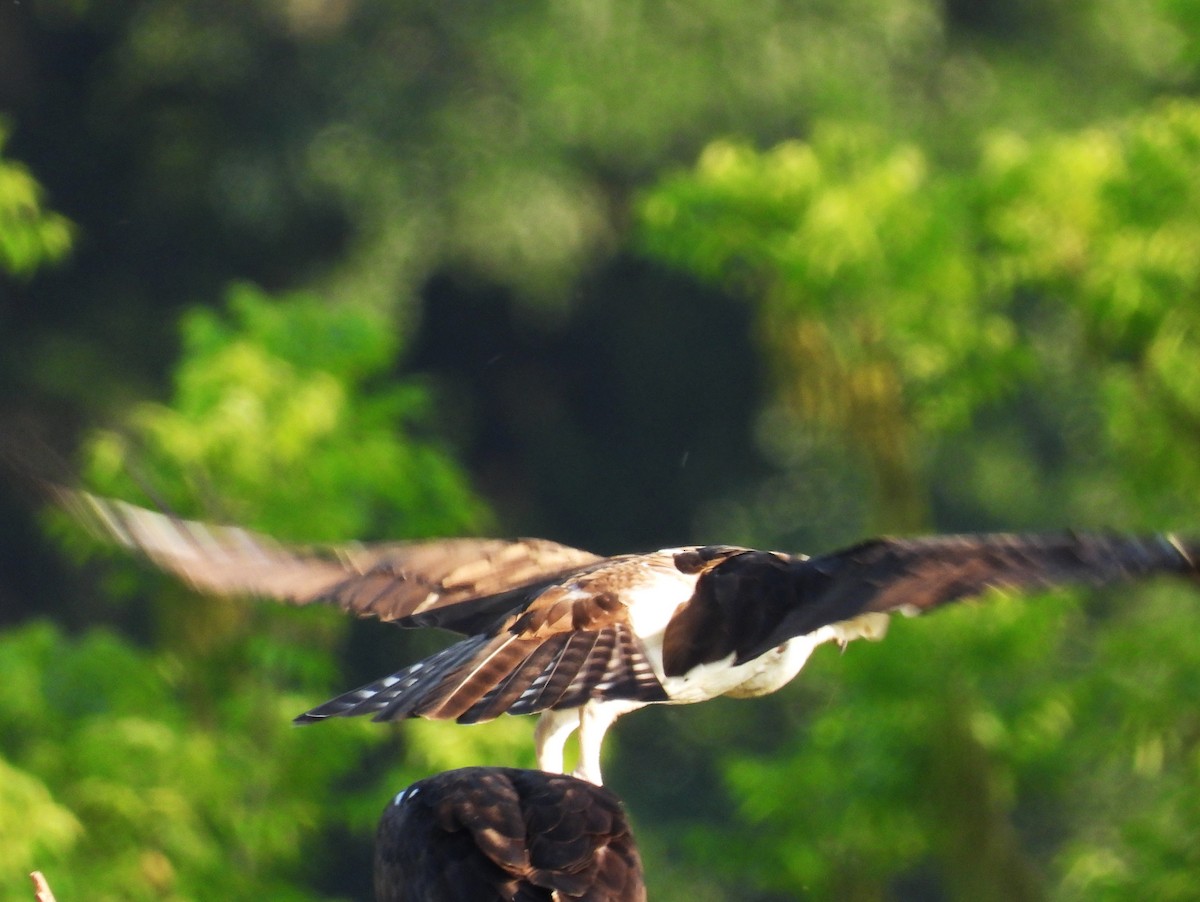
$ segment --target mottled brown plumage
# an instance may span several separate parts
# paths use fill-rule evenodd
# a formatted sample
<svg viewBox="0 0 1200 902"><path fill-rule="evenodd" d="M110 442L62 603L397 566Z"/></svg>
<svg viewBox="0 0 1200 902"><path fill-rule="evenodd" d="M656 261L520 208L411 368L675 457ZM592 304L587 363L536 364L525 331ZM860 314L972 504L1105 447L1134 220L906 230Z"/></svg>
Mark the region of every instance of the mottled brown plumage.
<svg viewBox="0 0 1200 902"><path fill-rule="evenodd" d="M370 715L381 722L418 716L474 723L501 715L544 712L536 733L539 766L561 770L563 744L572 729L580 729L581 760L577 773L599 783L601 737L616 718L647 703L690 703L725 694L744 698L774 691L793 678L819 643L882 637L890 612L914 613L998 589L1027 590L1070 584L1102 585L1170 573L1197 579L1200 544L1168 535L1079 534L996 534L875 539L816 558L727 546L701 546L606 558L543 540L455 539L322 550L293 549L248 531L186 521L82 493L64 492L62 500L94 526L205 591L274 597L298 604L324 602L406 626L436 625L463 632L466 638L427 658L299 715L301 724L334 716Z"/></svg>
<svg viewBox="0 0 1200 902"><path fill-rule="evenodd" d="M640 857L619 800L604 789L569 776L508 768L471 767L442 773L413 784L386 807L378 827L375 854L375 889L377 902L572 902L640 902L646 898Z"/></svg>
<svg viewBox="0 0 1200 902"><path fill-rule="evenodd" d="M472 634L513 606L504 594L602 560L598 555L542 539L505 540L460 538L431 541L303 547L285 545L269 537L240 528L188 521L89 493L55 489L59 502L93 531L142 554L204 593L266 597L298 605L320 602L334 605L352 614L395 622L405 627L434 626Z"/></svg>

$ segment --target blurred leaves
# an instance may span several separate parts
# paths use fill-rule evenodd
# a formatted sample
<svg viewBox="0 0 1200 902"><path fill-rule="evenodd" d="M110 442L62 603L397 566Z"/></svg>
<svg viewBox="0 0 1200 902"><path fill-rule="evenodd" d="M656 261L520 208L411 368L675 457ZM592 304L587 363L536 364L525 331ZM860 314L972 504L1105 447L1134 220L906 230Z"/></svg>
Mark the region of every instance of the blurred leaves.
<svg viewBox="0 0 1200 902"><path fill-rule="evenodd" d="M349 620L336 611L287 612L256 603L201 600L175 586L158 593L153 611L157 651L135 650L127 641L97 630L76 641L39 622L3 637L2 756L18 769L0 822L20 824L36 816L42 827L15 849L22 868L57 860L56 886L61 894L109 898L318 898L296 888L299 873L320 868L319 838L334 825L366 837L387 797L422 774L488 758L507 763L529 758L529 724L505 721L480 730L413 732L410 746L395 743L395 730L353 721L314 730L294 730L290 719L342 685L330 664L330 651L347 632ZM148 490L154 502L227 511L277 535L343 541L378 532L394 537L464 532L486 517L450 456L421 431L430 414L427 392L417 383L383 379L398 350L396 337L379 314L299 295L276 300L247 285L231 290L227 315L196 309L184 322L184 350L169 403L137 405L123 429L97 431L84 449L91 482L126 497ZM110 588L134 600L162 582L123 564Z"/></svg>
<svg viewBox="0 0 1200 902"><path fill-rule="evenodd" d="M194 0L161 0L138 8L120 27L120 46L104 67L98 99L110 117L150 104L141 156L156 182L186 206L205 205L238 232L279 229L310 205L327 205L349 216L348 254L328 267L327 293L384 306L406 296L439 261L453 261L538 302L562 306L572 277L612 248L620 213L609 201L612 189L658 164L675 146L698 146L712 129L791 131L809 112L854 106L881 115L908 88L913 72L928 72L941 36L937 15L926 0L864 0L842 5L794 3L733 15L720 2L664 6L628 1L505 8L476 4L464 10L429 1L388 8L354 3L285 3L257 0L237 19ZM230 107L245 129L233 145L220 142L218 108ZM270 87L263 98L235 94L247 82ZM289 162L271 167L267 147ZM714 91L713 72L729 72ZM265 95L281 98L276 108L266 106Z"/></svg>
<svg viewBox="0 0 1200 902"><path fill-rule="evenodd" d="M1200 106L1178 100L1119 122L1035 139L989 132L973 174L940 171L916 148L862 127L820 127L808 142L789 142L763 152L724 141L710 145L692 170L668 175L640 202L641 242L647 253L726 287L753 304L781 403L765 417L764 445L804 476L835 447L873 463L876 519L912 529L926 517L922 487L959 479L962 448L989 451L971 430L994 429L1039 393L1079 409L1054 407L1049 429L1094 420L1091 454L1071 457L1072 485L1104 487L1091 516L1117 510L1121 524L1195 524L1200 426L1191 394L1200 372L1200 280L1193 251L1199 244ZM1186 872L1197 865L1187 840L1200 737L1189 706L1168 701L1196 676L1195 598L1165 590L1122 593L1119 609L1084 619L1057 599L995 601L912 624L900 621L881 648L854 649L841 661L819 656L804 672L811 713L758 754L730 751L724 769L744 830L696 829L692 852L785 897L876 898L935 879L956 898L1136 898L1150 881L1165 898L1186 898ZM1052 471L1025 447L996 490L1041 519L1058 520ZM1070 840L1030 847L1021 830ZM1070 394L1053 384L1070 366Z"/></svg>
<svg viewBox="0 0 1200 902"><path fill-rule="evenodd" d="M104 37L104 51L91 64L84 96L86 137L115 151L138 175L116 199L121 208L123 253L157 247L166 235L184 267L222 267L226 276L318 285L324 295L389 309L406 301L431 272L450 264L514 291L519 299L557 308L571 303L571 283L621 246L628 192L665 165L693 155L715 135L743 135L767 142L806 132L812 122L832 118L875 123L888 132L913 135L949 154L961 153L986 124L1063 123L1120 110L1144 80L1186 81L1190 72L1181 4L1101 0L1078 9L1004 11L921 0L792 1L734 13L719 0L658 4L624 0L502 7L415 2L391 7L344 0L253 0L230 10L194 0L157 0L117 10L100 4L41 4L29 15L53 28L65 20ZM127 265L153 271L154 261L130 258ZM991 52L989 24L1000 30L999 48ZM137 133L126 142L123 123L133 122ZM120 282L100 292L114 299Z"/></svg>
<svg viewBox="0 0 1200 902"><path fill-rule="evenodd" d="M183 320L184 354L175 376L175 395L169 404L142 404L130 412L128 430L97 432L87 452L89 477L106 491L126 497L140 488L128 482L131 473L149 481L147 487L184 506L190 498L205 498L224 519L250 523L273 534L311 541L386 536L390 538L451 534L469 530L484 520L483 507L471 496L463 474L425 432L431 413L426 392L418 383L382 379L398 351L394 330L380 313L346 305L330 306L304 294L276 300L247 285L231 290L227 317L199 308ZM314 504L322 517L311 517ZM298 485L305 500L298 505Z"/></svg>
<svg viewBox="0 0 1200 902"><path fill-rule="evenodd" d="M288 875L301 864L315 824L340 806L336 782L373 738L366 730L293 732L286 721L299 700L266 686L239 715L203 724L187 701L190 674L181 661L132 648L125 641L97 630L75 641L47 624L33 623L3 638L4 690L0 713L5 724L0 759L19 779L7 781L2 822L18 826L39 853L26 852L17 867L53 867L59 893L101 899L244 897L246 868L264 888L280 898L316 898L288 887ZM54 786L52 804L46 791L17 793L24 784ZM5 899L22 898L14 882L2 893ZM36 715L37 731L16 728ZM11 854L22 846L5 843Z"/></svg>
<svg viewBox="0 0 1200 902"><path fill-rule="evenodd" d="M774 364L775 389L803 422L832 430L849 449L865 456L876 474L876 511L883 527L915 528L927 518L920 471L932 441L946 442L981 414L1055 373L1055 356L1094 366L1092 404L1101 405L1114 452L1127 461L1122 477L1145 503L1159 495L1167 460L1145 458L1169 453L1173 482L1200 483L1195 457L1170 453L1176 435L1199 437L1200 272L1191 249L1200 243L1200 203L1193 187L1200 160L1200 108L1179 100L1123 122L1033 142L1005 132L988 134L973 176L932 170L917 147L890 143L873 129L841 126L818 128L810 142L789 142L765 152L722 141L709 146L692 171L669 175L640 202L641 240L646 252L754 300L764 352ZM1156 519L1176 515L1163 497ZM1046 343L1045 327L1063 330Z"/></svg>
<svg viewBox="0 0 1200 902"><path fill-rule="evenodd" d="M51 792L42 781L0 759L0 807L9 815L0 834L3 852L0 856L0 870L7 874L27 872L35 868L42 856L53 850L69 849L78 838L81 825L72 813L54 800Z"/></svg>
<svg viewBox="0 0 1200 902"><path fill-rule="evenodd" d="M1200 353L1200 271L1193 250L1200 240L1200 199L1193 176L1200 165L1200 106L1177 100L1107 129L1095 128L1078 135L1054 137L1033 146L1010 135L991 137L980 164L984 209L981 242L995 250L984 258L988 281L1015 300L1034 292L1063 304L1078 325L1082 351L1092 360L1097 396L1114 453L1124 464L1112 475L1126 486L1131 507L1149 512L1158 523L1178 515L1179 486L1200 484L1200 469L1194 455L1179 452L1200 438L1200 380L1195 363ZM1170 488L1162 479L1169 472Z"/></svg>
<svg viewBox="0 0 1200 902"><path fill-rule="evenodd" d="M884 528L913 529L925 521L925 501L917 484L914 434L962 428L975 407L993 397L1019 373L1023 355L1016 345L1014 325L979 291L965 193L956 180L933 178L921 150L911 145L891 146L875 129L831 125L818 130L809 143L789 142L760 155L748 147L716 142L705 151L693 172L668 178L642 200L643 243L649 253L758 298L759 331L781 395L802 416L831 429L866 454L876 475L878 511L890 517Z"/></svg>
<svg viewBox="0 0 1200 902"><path fill-rule="evenodd" d="M42 189L27 169L20 164L0 158L0 269L18 277L28 277L42 265L60 260L70 251L74 229L66 218L45 208ZM0 152L4 151L8 133L5 123L0 120Z"/></svg>

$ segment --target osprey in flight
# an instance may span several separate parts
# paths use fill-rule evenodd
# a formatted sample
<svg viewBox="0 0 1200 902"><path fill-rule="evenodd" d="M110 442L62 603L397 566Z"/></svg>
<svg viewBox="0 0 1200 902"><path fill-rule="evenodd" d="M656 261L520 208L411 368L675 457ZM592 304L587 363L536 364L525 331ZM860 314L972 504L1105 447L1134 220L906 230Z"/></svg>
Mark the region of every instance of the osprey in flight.
<svg viewBox="0 0 1200 902"><path fill-rule="evenodd" d="M374 881L377 902L500 902L504 900L614 902L644 902L646 894L640 857L619 800L605 789L570 776L510 768L470 767L441 773L417 782L396 796L381 816L376 837Z"/></svg>
<svg viewBox="0 0 1200 902"><path fill-rule="evenodd" d="M728 546L696 546L606 557L543 540L453 539L319 549L290 547L244 529L187 521L89 494L63 491L62 498L83 520L204 592L271 597L295 604L322 602L407 627L437 626L466 637L440 652L299 715L300 724L337 716L372 715L376 722L419 717L474 723L509 714L542 713L534 735L539 768L561 772L565 740L577 728L581 736L578 776L600 784L600 748L605 731L620 715L652 703L691 703L723 695L748 698L776 691L796 675L818 644L884 636L891 612L912 614L996 589L1023 590L1070 584L1102 585L1172 573L1200 581L1200 542L1168 535L1058 534L992 534L874 539L816 558Z"/></svg>

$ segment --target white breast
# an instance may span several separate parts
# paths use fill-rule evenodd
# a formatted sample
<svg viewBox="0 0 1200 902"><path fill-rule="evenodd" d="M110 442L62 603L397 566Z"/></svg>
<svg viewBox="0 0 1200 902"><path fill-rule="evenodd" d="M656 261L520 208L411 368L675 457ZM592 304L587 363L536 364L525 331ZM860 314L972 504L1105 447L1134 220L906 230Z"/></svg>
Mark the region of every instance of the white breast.
<svg viewBox="0 0 1200 902"><path fill-rule="evenodd" d="M872 613L821 628L810 634L793 638L757 657L740 665L733 665L734 656L694 667L682 676L665 677L662 666L662 633L645 642L650 661L673 703L687 703L701 701L721 695L741 698L761 696L777 691L793 679L803 667L817 646L825 642L836 641L843 644L856 638L881 639L886 632L889 616L879 613Z"/></svg>
<svg viewBox="0 0 1200 902"><path fill-rule="evenodd" d="M654 636L659 646L668 623L680 606L688 601L694 593L698 575L681 573L673 565L674 554L680 549L667 549L657 553L666 561L671 562L666 566L651 566L644 570L637 586L628 590L627 599L630 622L635 633L645 639Z"/></svg>

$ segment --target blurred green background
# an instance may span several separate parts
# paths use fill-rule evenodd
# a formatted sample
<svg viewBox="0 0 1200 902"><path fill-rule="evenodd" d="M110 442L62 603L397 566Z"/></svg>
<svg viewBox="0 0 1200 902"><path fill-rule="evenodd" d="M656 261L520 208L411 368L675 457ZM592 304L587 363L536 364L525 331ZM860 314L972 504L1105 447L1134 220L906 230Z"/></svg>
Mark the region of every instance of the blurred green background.
<svg viewBox="0 0 1200 902"><path fill-rule="evenodd" d="M309 541L459 534L541 535L604 553L719 541L817 553L879 531L1087 528L1200 530L1200 1L1191 0L804 0L752 4L566 0L526 3L331 0L41 0L0 4L0 420L9 450L106 493ZM607 741L607 781L628 803L657 901L1200 899L1200 598L1183 586L993 600L894 625L886 642L820 651L797 682L769 699L643 710L622 721ZM442 645L444 638L348 621L336 612L208 600L95 546L5 484L0 518L0 900L29 899L28 869L46 870L60 900L367 899L373 821L395 790L430 772L467 763L530 764L532 719L506 718L486 726L342 722L295 730L292 715Z"/></svg>

